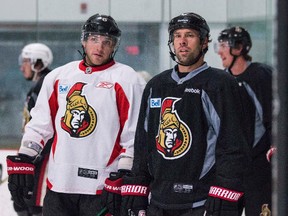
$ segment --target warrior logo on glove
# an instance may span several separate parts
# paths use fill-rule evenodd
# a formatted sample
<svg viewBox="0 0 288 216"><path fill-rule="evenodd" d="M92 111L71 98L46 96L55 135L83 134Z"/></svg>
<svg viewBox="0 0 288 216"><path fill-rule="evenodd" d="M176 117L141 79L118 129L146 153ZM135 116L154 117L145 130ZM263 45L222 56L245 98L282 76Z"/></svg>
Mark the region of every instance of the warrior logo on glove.
<svg viewBox="0 0 288 216"><path fill-rule="evenodd" d="M186 154L189 149L190 149L191 145L192 136L190 131L186 124L180 119L174 107L175 103L181 99L174 98L167 98L162 102L161 113L160 124L158 134L156 138L156 145L159 153L166 159L171 159L171 160L179 158Z"/></svg>

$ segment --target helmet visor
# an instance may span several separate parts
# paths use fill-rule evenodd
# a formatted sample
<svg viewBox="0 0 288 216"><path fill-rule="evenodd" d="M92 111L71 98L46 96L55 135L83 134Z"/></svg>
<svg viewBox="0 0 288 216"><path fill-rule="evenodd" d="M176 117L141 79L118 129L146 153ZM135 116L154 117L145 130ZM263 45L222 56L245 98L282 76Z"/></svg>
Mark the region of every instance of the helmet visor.
<svg viewBox="0 0 288 216"><path fill-rule="evenodd" d="M23 64L28 64L26 63L32 64L32 63L30 58L24 57L23 56L21 53L18 58L18 65L21 66Z"/></svg>
<svg viewBox="0 0 288 216"><path fill-rule="evenodd" d="M104 47L108 47L112 48L116 43L116 39L112 37L104 35L103 35L96 33L88 33L84 35L84 41L89 42L87 43L100 44L104 46Z"/></svg>
<svg viewBox="0 0 288 216"><path fill-rule="evenodd" d="M229 48L230 48L229 42L224 40L219 40L221 41L214 42L213 46L215 54L216 53L217 53L222 50Z"/></svg>

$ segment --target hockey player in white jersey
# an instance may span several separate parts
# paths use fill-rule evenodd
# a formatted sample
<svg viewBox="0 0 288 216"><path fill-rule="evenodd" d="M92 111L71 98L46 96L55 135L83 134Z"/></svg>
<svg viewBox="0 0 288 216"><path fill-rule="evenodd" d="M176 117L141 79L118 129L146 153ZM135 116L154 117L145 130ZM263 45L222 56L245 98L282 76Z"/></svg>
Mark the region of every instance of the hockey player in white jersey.
<svg viewBox="0 0 288 216"><path fill-rule="evenodd" d="M52 71L45 78L35 108L31 111L32 119L26 126L18 156L7 156L7 162L9 179L9 188L12 196L24 199L31 197L31 188L33 184L31 180L34 173L34 162L50 138L54 136L49 161L48 176L47 180L48 190L44 200L43 216L52 216L95 215L105 207L113 214L117 215L109 205L106 198L110 197L110 192L101 196L106 179L106 189L115 188L113 177L117 175L117 183L121 179L121 175L131 169L134 150L133 145L137 119L143 90L146 83L131 67L117 62L113 58L119 45L121 32L112 16L95 14L88 19L82 27L81 41L83 49L83 60L71 62Z"/></svg>

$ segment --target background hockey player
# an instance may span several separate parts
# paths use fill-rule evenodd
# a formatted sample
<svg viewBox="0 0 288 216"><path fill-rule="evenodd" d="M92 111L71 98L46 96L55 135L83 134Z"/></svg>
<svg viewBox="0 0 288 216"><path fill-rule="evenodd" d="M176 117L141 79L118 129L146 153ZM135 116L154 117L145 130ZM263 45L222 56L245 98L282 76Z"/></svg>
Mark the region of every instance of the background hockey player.
<svg viewBox="0 0 288 216"><path fill-rule="evenodd" d="M272 115L272 68L262 63L252 62L252 57L248 54L252 46L252 42L249 32L242 27L237 26L222 30L218 38L217 52L222 59L222 63L226 70L236 78L241 94L241 99L243 102L245 110L245 117L244 128L248 138L248 142L250 149L250 153L252 157L252 162L248 168L250 168L245 178L245 192L244 199L245 215L250 216L259 215L263 204L268 204L268 208L271 208L272 181L270 159L272 154L273 148L269 151L272 144L271 139ZM266 152L269 157L266 159Z"/></svg>
<svg viewBox="0 0 288 216"><path fill-rule="evenodd" d="M7 157L10 190L13 197L20 193L25 197L29 196L31 189L31 184L25 180L33 177L35 160L42 151L48 140L54 136L49 160L47 184L48 188L44 201L43 216L53 216L57 215L66 216L79 215L83 216L94 215L108 205L101 197L105 179L123 170L130 170L132 165L134 137L142 92L146 83L131 67L114 61L114 56L119 45L121 32L112 16L95 14L88 19L82 27L81 42L83 49L83 60L69 63L50 72L45 78L35 107L31 113L32 118L26 126L25 131L19 151L19 155ZM17 171L17 169L24 170L23 172Z"/></svg>
<svg viewBox="0 0 288 216"><path fill-rule="evenodd" d="M53 61L53 55L51 49L43 43L32 43L27 45L23 48L19 57L19 61L20 69L25 79L34 82L33 86L32 86L27 95L26 100L24 105L23 116L22 129L24 133L24 126L31 120L30 112L33 107L34 107L40 90L45 76L51 71L49 68ZM49 140L45 146L44 150L41 153L41 155L35 164L35 170L34 181L33 196L29 199L25 200L25 203L19 201L22 200L22 194L16 194L13 198L14 200L13 205L15 210L19 216L33 215L34 216L38 215L42 215L42 211L43 201L47 187L46 182L47 166L52 140ZM13 185L9 184L9 189L13 189ZM10 177L9 182L16 180Z"/></svg>
<svg viewBox="0 0 288 216"><path fill-rule="evenodd" d="M238 216L238 201L243 194L242 182L244 153L243 149L246 144L240 122L241 115L238 111L240 106L238 87L233 77L221 70L210 67L203 59L208 48L210 30L204 18L194 13L184 13L170 20L169 27L169 39L170 55L177 64L174 68L166 70L153 78L148 82L144 90L136 133L135 144L135 153L132 171L134 175L127 176L123 179L122 194L124 215L132 210L136 215L145 213L149 216L178 216L182 215L203 216L203 214L216 216ZM151 198L148 206L148 196L150 190Z"/></svg>

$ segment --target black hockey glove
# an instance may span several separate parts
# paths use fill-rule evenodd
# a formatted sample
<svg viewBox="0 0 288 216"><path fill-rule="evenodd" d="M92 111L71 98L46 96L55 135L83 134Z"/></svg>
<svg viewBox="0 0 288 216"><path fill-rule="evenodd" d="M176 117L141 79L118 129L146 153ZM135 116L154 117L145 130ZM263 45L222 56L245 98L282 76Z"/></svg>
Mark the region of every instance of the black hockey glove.
<svg viewBox="0 0 288 216"><path fill-rule="evenodd" d="M126 174L130 173L130 171L121 171L117 172L111 172L109 177L105 181L104 188L101 196L102 202L102 203L108 210L108 212L114 216L120 216L121 198L121 191L122 181L123 183L122 177Z"/></svg>
<svg viewBox="0 0 288 216"><path fill-rule="evenodd" d="M23 207L25 206L25 199L29 199L31 198L33 194L34 178L34 173L35 167L33 163L33 158L30 157L25 155L19 155L17 156L7 156L6 161L7 161L8 183L8 188L14 201L18 206Z"/></svg>
<svg viewBox="0 0 288 216"><path fill-rule="evenodd" d="M121 191L122 199L121 212L121 216L125 216L130 215L128 216L137 215L146 215L146 211L148 206L149 184L149 182L147 178L142 176L124 176L123 179L123 185Z"/></svg>
<svg viewBox="0 0 288 216"><path fill-rule="evenodd" d="M238 205L238 201L244 193L240 192L234 191L228 189L214 186L211 186L210 189L208 198L205 204L206 214L203 215L210 216L238 216L239 212Z"/></svg>

